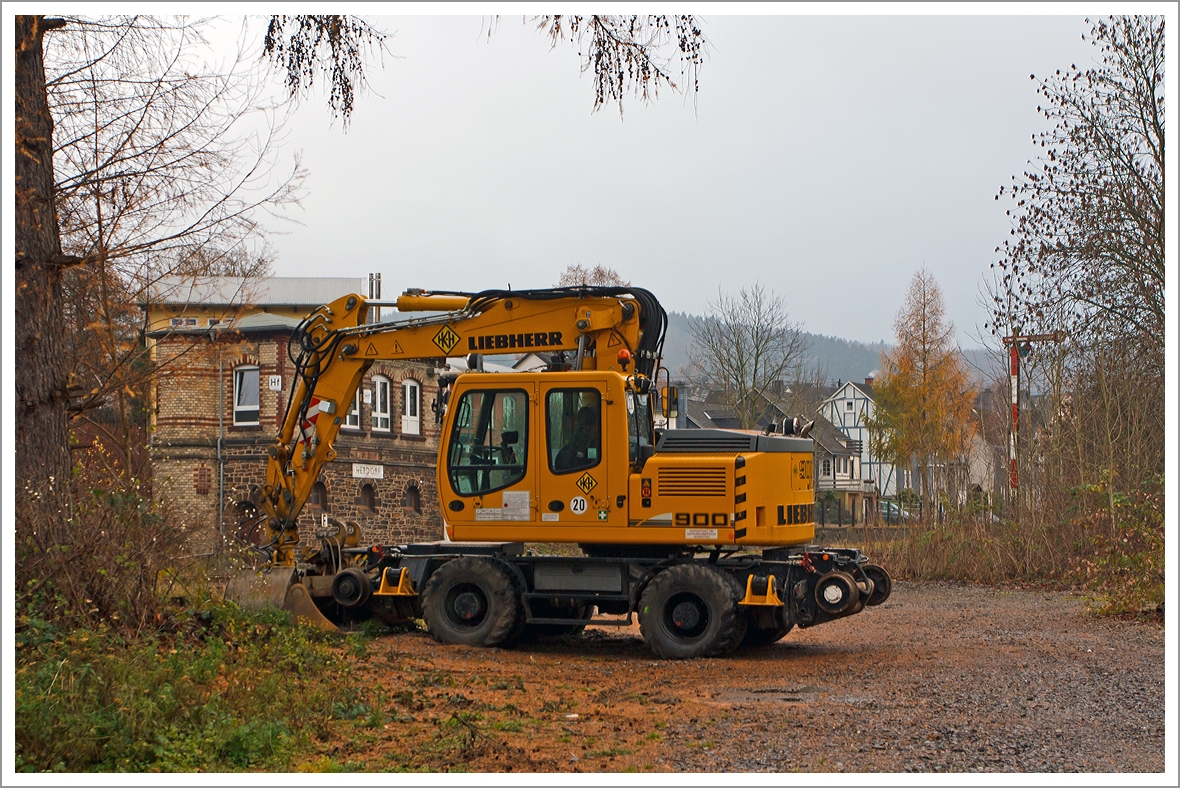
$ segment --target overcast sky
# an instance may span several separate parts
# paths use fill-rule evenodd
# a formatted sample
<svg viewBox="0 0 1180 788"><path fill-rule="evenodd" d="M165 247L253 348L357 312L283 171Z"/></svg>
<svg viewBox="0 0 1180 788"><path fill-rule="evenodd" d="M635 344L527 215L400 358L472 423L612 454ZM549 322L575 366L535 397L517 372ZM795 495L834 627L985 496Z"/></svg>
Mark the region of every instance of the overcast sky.
<svg viewBox="0 0 1180 788"><path fill-rule="evenodd" d="M569 45L550 51L547 40L518 16L504 16L489 39L487 17L368 17L391 36L384 68L372 69L370 94L361 97L346 134L318 99L303 102L287 142L310 172L297 225L273 225L278 275L358 275L381 271L387 297L410 287L468 290L551 286L568 264L606 265L655 293L667 309L702 314L719 287L735 291L758 280L786 298L790 313L810 331L864 341L893 340L892 322L912 273L925 264L940 282L961 343L971 347L987 315L979 305L982 278L1010 227L995 193L1035 155L1030 136L1045 127L1031 75L1093 62L1096 50L1079 38L1089 26L1074 16L899 17L702 16L711 47L696 101L667 90L648 107L635 100L592 113L592 82Z"/></svg>

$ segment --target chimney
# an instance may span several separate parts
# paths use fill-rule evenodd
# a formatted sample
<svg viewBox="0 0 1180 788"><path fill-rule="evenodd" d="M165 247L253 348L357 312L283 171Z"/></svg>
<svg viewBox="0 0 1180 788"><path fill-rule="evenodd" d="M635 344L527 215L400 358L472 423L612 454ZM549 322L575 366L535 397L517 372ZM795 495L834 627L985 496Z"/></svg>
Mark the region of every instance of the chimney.
<svg viewBox="0 0 1180 788"><path fill-rule="evenodd" d="M368 298L372 300L379 300L382 298L381 287L381 273L368 273ZM368 322L371 323L380 322L381 316L381 307L371 307Z"/></svg>
<svg viewBox="0 0 1180 788"><path fill-rule="evenodd" d="M870 375L865 378L864 382L866 387L871 388L873 385L875 379L873 375Z"/></svg>

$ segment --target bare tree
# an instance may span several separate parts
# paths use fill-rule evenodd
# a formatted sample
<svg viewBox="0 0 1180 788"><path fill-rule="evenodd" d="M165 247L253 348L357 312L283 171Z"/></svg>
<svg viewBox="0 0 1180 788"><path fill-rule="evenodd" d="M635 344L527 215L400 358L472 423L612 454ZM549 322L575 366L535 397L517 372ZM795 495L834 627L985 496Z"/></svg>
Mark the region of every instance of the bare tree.
<svg viewBox="0 0 1180 788"><path fill-rule="evenodd" d="M556 286L561 287L572 287L582 285L605 286L629 286L630 282L624 280L620 274L612 268L596 264L593 268L588 268L579 264L569 264L561 274Z"/></svg>
<svg viewBox="0 0 1180 788"><path fill-rule="evenodd" d="M990 284L992 330L997 336L1065 329L1069 339L1056 349L1036 348L1021 364L1031 392L1042 392L1040 429L1022 425L1021 496L1030 522L1059 507L1105 520L1099 536L1115 544L1114 533L1128 515L1122 501L1140 494L1151 497L1163 487L1163 349L1165 345L1165 250L1162 245L1165 228L1165 114L1163 104L1163 19L1158 17L1114 17L1093 22L1088 38L1095 45L1100 63L1085 69L1074 66L1037 81L1043 115L1054 126L1037 137L1038 156L1027 171L998 194L1013 200L1011 239L996 250L1000 257Z"/></svg>
<svg viewBox="0 0 1180 788"><path fill-rule="evenodd" d="M123 474L133 476L133 425L145 426L142 411L151 370L142 339L145 315L137 306L160 277L179 273L210 274L254 256L261 245L260 215L295 201L302 175L296 158L286 171L277 171L278 110L265 99L266 74L254 56L240 47L226 61L211 67L204 62L210 20L173 20L138 16L96 19L72 18L45 50L49 107L55 119L55 191L63 249L84 263L67 272L61 309L65 312L72 415L91 422L79 435L106 433L103 443L120 455Z"/></svg>
<svg viewBox="0 0 1180 788"><path fill-rule="evenodd" d="M374 53L384 55L387 36L358 17L327 15L305 15L293 16L278 15L270 17L264 41L264 56L285 73L284 78L290 99L295 102L314 87L317 77L329 81L328 104L333 118L339 117L347 127L353 111L356 93L366 87L365 71L368 60Z"/></svg>
<svg viewBox="0 0 1180 788"><path fill-rule="evenodd" d="M1043 101L1040 110L1053 127L1036 138L1043 153L1022 176L997 194L1014 200L1012 238L999 248L1000 290L994 294L995 326L1016 325L1031 333L1040 327L1069 329L1077 341L1088 343L1124 339L1139 345L1146 363L1162 371L1164 327L1164 23L1162 17L1122 16L1092 23L1091 40L1099 50L1101 64L1085 70L1073 66L1037 83Z"/></svg>
<svg viewBox="0 0 1180 788"><path fill-rule="evenodd" d="M700 70L708 51L708 42L696 19L690 15L558 16L535 17L538 29L548 34L554 47L564 40L576 46L583 61L582 70L593 73L595 94L595 111L611 100L618 103L620 115L623 111L622 98L631 90L646 103L658 96L659 88L664 84L676 91L679 87L672 77L672 56L664 51L674 44L680 75L687 82L696 98Z"/></svg>
<svg viewBox="0 0 1180 788"><path fill-rule="evenodd" d="M725 403L734 413L743 429L753 429L768 406L767 395L774 383L785 379L802 360L807 348L802 324L790 321L785 300L760 284L756 283L734 295L719 289L717 298L709 302L707 316L689 325L692 338L691 363L709 386L720 391Z"/></svg>

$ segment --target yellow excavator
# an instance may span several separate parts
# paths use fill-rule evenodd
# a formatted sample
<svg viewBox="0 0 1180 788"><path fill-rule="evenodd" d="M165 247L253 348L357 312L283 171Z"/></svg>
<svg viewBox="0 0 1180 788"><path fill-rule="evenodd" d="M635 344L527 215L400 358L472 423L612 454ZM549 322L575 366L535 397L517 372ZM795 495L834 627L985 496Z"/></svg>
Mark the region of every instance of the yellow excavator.
<svg viewBox="0 0 1180 788"><path fill-rule="evenodd" d="M438 641L498 647L532 636L567 636L589 625L629 625L637 615L645 643L662 658L710 656L775 642L795 626L806 627L860 612L890 596L890 575L855 549L814 546L813 445L799 419L785 421L781 430L655 429L655 414L675 415L675 391L661 398L656 384L667 316L653 294L640 288L585 286L517 291L492 290L475 293L409 290L392 303L348 295L312 312L293 333L296 375L285 418L271 450L265 484L253 490L252 500L266 518L266 566L261 576L242 581L230 595L249 599L261 584L298 615L324 625L371 616L390 621L420 618ZM393 546L365 544L356 524L328 522L310 539L301 538L295 523L325 463L334 460L333 443L365 372L374 360L466 357L473 371L440 378L443 418L436 478L446 537L441 541ZM497 374L479 371L483 355L535 352L550 361L541 371ZM525 549L525 543L573 543L583 555L541 555ZM422 316L391 322L368 322L374 306Z"/></svg>

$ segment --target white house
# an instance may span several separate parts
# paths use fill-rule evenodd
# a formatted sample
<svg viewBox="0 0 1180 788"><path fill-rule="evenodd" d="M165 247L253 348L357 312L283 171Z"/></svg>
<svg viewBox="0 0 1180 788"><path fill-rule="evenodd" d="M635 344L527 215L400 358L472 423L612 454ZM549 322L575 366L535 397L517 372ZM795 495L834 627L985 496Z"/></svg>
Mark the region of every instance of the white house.
<svg viewBox="0 0 1180 788"><path fill-rule="evenodd" d="M870 433L867 421L874 414L876 406L873 391L873 377L867 377L862 385L849 381L839 386L835 392L821 403L817 411L850 439L850 446L858 449L861 459L862 478L865 483L875 482L882 497L891 497L897 494L898 490L912 485L908 477L910 472L899 468L873 455L871 448Z"/></svg>

